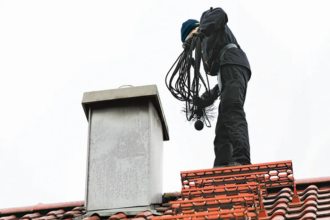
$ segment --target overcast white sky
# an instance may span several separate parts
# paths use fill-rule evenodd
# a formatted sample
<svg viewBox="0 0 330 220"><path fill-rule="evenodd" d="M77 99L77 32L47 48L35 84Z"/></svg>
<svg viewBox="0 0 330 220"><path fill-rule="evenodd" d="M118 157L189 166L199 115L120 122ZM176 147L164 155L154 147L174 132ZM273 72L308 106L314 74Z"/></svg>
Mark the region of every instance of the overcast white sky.
<svg viewBox="0 0 330 220"><path fill-rule="evenodd" d="M293 160L295 178L304 178L330 176L329 156L330 138L330 85L330 32L329 25L330 17L328 1L265 1L261 0L237 1L182 1L72 1L0 1L0 92L1 108L0 137L0 208L80 200L84 200L85 188L87 141L87 122L81 104L83 92L116 88L128 84L135 86L154 84L158 87L170 132L170 141L164 144L164 192L180 191L180 171L196 169L211 168L214 160L213 145L215 121L212 128L197 132L181 113L182 103L173 98L164 83L164 76L181 51L180 30L182 22L190 18L199 19L202 13L210 7L222 7L228 14L230 27L249 59L253 73L248 89L245 108L249 126L252 163ZM216 78L211 78L212 83L216 84Z"/></svg>

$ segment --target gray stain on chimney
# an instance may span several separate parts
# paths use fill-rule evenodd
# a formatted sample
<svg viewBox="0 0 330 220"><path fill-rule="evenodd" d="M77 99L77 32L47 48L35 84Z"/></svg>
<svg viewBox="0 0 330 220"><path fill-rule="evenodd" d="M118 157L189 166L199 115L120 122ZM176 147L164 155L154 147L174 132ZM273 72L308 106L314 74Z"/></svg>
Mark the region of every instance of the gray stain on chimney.
<svg viewBox="0 0 330 220"><path fill-rule="evenodd" d="M144 105L126 107L101 109L93 110L91 141L90 155L94 155L91 161L89 178L98 179L97 183L90 186L89 193L90 200L95 201L100 201L103 207L99 203L98 208L115 207L122 207L133 206L148 194L148 184L146 187L146 180L148 180L148 164L149 159L148 156L149 122L148 109L148 104L144 102ZM147 199L142 203L148 204ZM130 125L125 127L125 123ZM96 151L96 145L98 148Z"/></svg>
<svg viewBox="0 0 330 220"><path fill-rule="evenodd" d="M149 210L156 212L155 207L162 203L162 175L163 141L169 139L168 131L157 90L155 85L147 86L90 92L84 94L82 105L89 122L89 135L86 192L86 207L87 215L91 216L94 213L109 215L109 213L125 212L134 213L138 213L142 211Z"/></svg>

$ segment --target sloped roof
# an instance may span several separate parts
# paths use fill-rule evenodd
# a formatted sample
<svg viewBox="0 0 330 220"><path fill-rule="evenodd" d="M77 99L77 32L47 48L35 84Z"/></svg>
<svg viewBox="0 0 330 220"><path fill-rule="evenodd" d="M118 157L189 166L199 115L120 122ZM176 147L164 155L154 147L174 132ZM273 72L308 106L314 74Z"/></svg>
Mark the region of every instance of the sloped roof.
<svg viewBox="0 0 330 220"><path fill-rule="evenodd" d="M9 220L22 219L26 220L35 219L41 220L64 219L73 219L80 216L83 216L86 212L85 213L84 201L76 201L72 202L67 202L52 204L42 204L40 203L34 206L19 207L3 209L0 209L0 220Z"/></svg>
<svg viewBox="0 0 330 220"><path fill-rule="evenodd" d="M132 219L136 220L163 219L183 219L182 213L188 219L228 219L237 217L237 219L243 218L245 214L249 214L252 219L272 219L276 220L287 219L330 219L330 177L296 180L293 179L293 173L291 161L280 162L245 166L181 172L181 176L183 187L181 192L163 194L163 206L157 209L159 213L160 217L156 217L149 211L142 212L135 216L127 216L123 213L117 213L116 215L105 217L95 216L84 218L85 210L84 201L71 202L51 204L39 204L34 206L4 209L0 209L0 220L15 220L19 219L30 220L62 220L60 219L91 220L105 219L112 220L121 220ZM263 176L264 180L256 184L254 177L260 177L260 173ZM242 206L243 202L248 205L253 202L254 205L248 208ZM258 192L257 188L260 189L260 195L254 195L250 192ZM260 183L267 187L268 189L260 187ZM212 215L209 213L218 213Z"/></svg>
<svg viewBox="0 0 330 220"><path fill-rule="evenodd" d="M269 217L263 219L303 219L304 215L311 216L311 215L315 217L310 219L322 219L322 215L326 219L330 219L330 176L325 178L314 178L297 180L296 182L298 190L297 191L300 198L301 202L297 204L291 204L293 194L293 190L289 187L279 188L273 190L268 196L264 198L263 203L264 201L265 208ZM164 206L158 209L158 211L163 213L169 215L173 214L170 208L171 203L163 203Z"/></svg>
<svg viewBox="0 0 330 220"><path fill-rule="evenodd" d="M301 188L298 192L301 202L295 204L291 202L294 192L289 188L284 188L277 192L273 193L268 196L264 198L264 204L268 214L269 218L264 219L306 219L304 218L313 219L330 219L330 186L319 187L315 184L308 185L306 188Z"/></svg>
<svg viewBox="0 0 330 220"><path fill-rule="evenodd" d="M98 220L102 218L98 216L84 217L84 215L86 212L84 205L84 201L79 201L75 202L69 202L50 204L39 204L35 206L21 207L14 208L0 209L0 220L16 220L20 219L25 220L71 220L78 220L82 219L87 220ZM127 216L123 213L119 213L102 219L107 219L112 220L119 219L124 220L129 218L135 220L139 219L140 220L150 219L155 216L149 211L144 211L133 217L131 216Z"/></svg>
<svg viewBox="0 0 330 220"><path fill-rule="evenodd" d="M293 176L292 161L281 161L278 162L222 168L181 172L182 190L182 198L171 202L163 216L155 217L154 220L205 219L274 219L278 220L285 219L330 219L330 177L300 180L296 181Z"/></svg>

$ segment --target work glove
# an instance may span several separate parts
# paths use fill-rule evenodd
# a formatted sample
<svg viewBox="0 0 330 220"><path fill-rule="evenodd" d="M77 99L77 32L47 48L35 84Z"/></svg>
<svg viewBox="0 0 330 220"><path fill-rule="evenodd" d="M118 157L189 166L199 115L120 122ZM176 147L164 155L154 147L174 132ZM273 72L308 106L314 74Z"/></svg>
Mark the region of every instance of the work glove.
<svg viewBox="0 0 330 220"><path fill-rule="evenodd" d="M213 104L215 100L211 97L207 97L206 100L203 96L202 98L197 96L193 97L193 104L197 106L199 108L203 109L207 107L212 105Z"/></svg>
<svg viewBox="0 0 330 220"><path fill-rule="evenodd" d="M185 49L189 50L190 48L193 37L191 36L183 43L182 47Z"/></svg>
<svg viewBox="0 0 330 220"><path fill-rule="evenodd" d="M205 108L213 104L215 100L219 97L219 89L218 85L215 85L210 91L206 91L199 97L197 96L193 97L193 104L197 106L198 107Z"/></svg>
<svg viewBox="0 0 330 220"><path fill-rule="evenodd" d="M217 85L215 85L214 88L213 88L209 91L205 91L201 96L202 99L207 100L205 99L210 99L214 101L218 98L220 94L219 90L219 86Z"/></svg>

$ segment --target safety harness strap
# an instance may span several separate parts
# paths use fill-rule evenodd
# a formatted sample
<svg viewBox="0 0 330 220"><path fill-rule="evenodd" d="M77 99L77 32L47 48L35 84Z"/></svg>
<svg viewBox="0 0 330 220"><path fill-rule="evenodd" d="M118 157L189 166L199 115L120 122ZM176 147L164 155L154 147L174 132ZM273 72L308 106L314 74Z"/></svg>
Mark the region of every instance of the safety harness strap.
<svg viewBox="0 0 330 220"><path fill-rule="evenodd" d="M222 59L224 55L229 49L234 48L239 48L235 45L237 44L229 43L231 44L227 44L220 52L220 60ZM218 93L219 95L219 97L222 91L222 86L221 73L220 68L217 75L218 81L219 93Z"/></svg>
<svg viewBox="0 0 330 220"><path fill-rule="evenodd" d="M236 44L232 43L227 44L225 47L224 47L221 49L220 54L220 61L222 59L224 55L229 49L234 48L238 48Z"/></svg>

